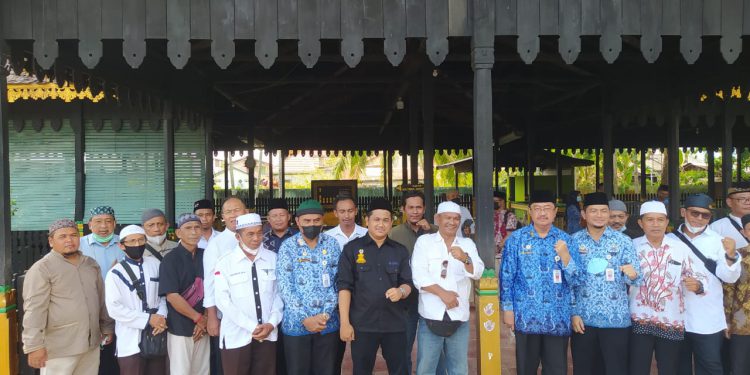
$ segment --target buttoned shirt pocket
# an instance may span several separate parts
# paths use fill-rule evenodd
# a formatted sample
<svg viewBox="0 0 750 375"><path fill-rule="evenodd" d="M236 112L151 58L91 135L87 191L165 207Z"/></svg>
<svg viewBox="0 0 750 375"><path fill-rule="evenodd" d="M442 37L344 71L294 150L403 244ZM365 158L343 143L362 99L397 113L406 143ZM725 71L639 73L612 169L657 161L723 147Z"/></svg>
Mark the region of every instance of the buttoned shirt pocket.
<svg viewBox="0 0 750 375"><path fill-rule="evenodd" d="M365 264L364 265L358 264L356 268L355 276L356 280L360 280L361 278L369 276L369 272L372 272L372 266Z"/></svg>
<svg viewBox="0 0 750 375"><path fill-rule="evenodd" d="M252 294L252 286L250 282L250 277L249 273L244 271L236 272L229 275L227 279L228 281L230 293L232 298L249 298Z"/></svg>
<svg viewBox="0 0 750 375"><path fill-rule="evenodd" d="M276 280L276 268L265 268L261 266L256 266L257 270L256 271L258 276L259 282L259 286L262 292L273 291L275 286Z"/></svg>

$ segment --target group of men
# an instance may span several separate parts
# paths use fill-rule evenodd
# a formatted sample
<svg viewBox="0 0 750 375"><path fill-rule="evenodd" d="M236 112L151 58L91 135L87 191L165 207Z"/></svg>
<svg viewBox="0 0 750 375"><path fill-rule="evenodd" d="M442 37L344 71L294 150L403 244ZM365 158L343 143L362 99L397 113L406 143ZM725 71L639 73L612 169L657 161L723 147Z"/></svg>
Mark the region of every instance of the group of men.
<svg viewBox="0 0 750 375"><path fill-rule="evenodd" d="M380 348L390 373L397 374L436 374L439 370L458 375L468 373L470 281L478 279L485 268L471 239L460 236L461 206L449 201L439 204L434 226L424 219L425 199L421 192L405 192L402 198L403 223L393 228L393 210L387 199L373 199L366 211L365 228L354 223L358 210L352 197L339 197L333 209L340 225L323 233L323 207L317 200L302 201L295 213L296 230L290 226L292 217L284 199L273 199L265 223L238 198L226 198L220 210L225 229L221 232L214 230L214 207L210 200L195 201L194 212L179 215L173 228L179 243L166 239L170 224L162 211L153 208L143 212L141 225L127 225L116 235L115 211L107 205L91 209L88 225L92 233L81 238L75 222L63 218L49 225L50 252L28 269L24 285L23 347L30 365L45 374L281 374L339 374L347 342L350 346L354 374L371 374ZM415 340L417 347L417 364L410 363ZM166 355L154 349L161 340Z"/></svg>
<svg viewBox="0 0 750 375"><path fill-rule="evenodd" d="M517 373L524 375L537 374L540 363L544 374L567 374L568 343L571 349L574 374L650 374L654 355L659 374L750 374L750 257L750 185L739 184L729 190L726 199L729 215L713 222L713 199L705 194L693 194L686 198L680 211L683 222L669 232L670 219L663 201L651 201L642 203L637 221L639 229L628 227L628 213L624 202L607 199L606 193L598 192L585 195L581 214L585 227L571 236L553 225L557 210L553 194L545 191L532 192L529 204L530 225L513 231L504 241L500 278L503 321L515 333Z"/></svg>

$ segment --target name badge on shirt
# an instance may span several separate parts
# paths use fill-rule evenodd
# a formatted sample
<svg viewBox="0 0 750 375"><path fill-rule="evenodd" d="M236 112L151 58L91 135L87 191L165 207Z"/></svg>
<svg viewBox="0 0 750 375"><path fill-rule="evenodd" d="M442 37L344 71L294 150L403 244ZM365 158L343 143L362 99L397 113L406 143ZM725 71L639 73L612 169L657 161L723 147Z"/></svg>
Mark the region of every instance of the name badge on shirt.
<svg viewBox="0 0 750 375"><path fill-rule="evenodd" d="M615 278L614 269L610 268L607 268L605 272L605 280L609 282L615 281Z"/></svg>
<svg viewBox="0 0 750 375"><path fill-rule="evenodd" d="M327 288L331 286L331 282L330 277L328 273L323 273L322 278L322 286L325 288Z"/></svg>
<svg viewBox="0 0 750 375"><path fill-rule="evenodd" d="M562 274L561 270L557 269L556 269L554 270L553 271L553 281L555 284L559 284L562 283Z"/></svg>

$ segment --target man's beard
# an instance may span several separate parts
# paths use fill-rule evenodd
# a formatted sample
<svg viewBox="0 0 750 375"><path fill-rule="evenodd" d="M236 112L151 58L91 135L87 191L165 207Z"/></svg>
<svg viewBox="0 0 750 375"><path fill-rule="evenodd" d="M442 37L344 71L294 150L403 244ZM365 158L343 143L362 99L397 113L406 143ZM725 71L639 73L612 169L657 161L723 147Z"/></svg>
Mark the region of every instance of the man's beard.
<svg viewBox="0 0 750 375"><path fill-rule="evenodd" d="M65 258L69 258L74 256L78 254L80 252L77 250L75 250L71 252L62 252L61 255Z"/></svg>

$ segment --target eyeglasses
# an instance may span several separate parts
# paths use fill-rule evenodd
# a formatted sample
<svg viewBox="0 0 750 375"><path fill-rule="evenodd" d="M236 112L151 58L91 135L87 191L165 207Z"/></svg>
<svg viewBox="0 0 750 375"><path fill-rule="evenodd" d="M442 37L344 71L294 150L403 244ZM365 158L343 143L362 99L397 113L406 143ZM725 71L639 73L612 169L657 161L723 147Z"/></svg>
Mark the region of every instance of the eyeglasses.
<svg viewBox="0 0 750 375"><path fill-rule="evenodd" d="M235 213L239 213L244 210L242 209L244 208L234 208L236 209L226 210L222 210L222 214L227 215L233 214Z"/></svg>
<svg viewBox="0 0 750 375"><path fill-rule="evenodd" d="M448 260L445 260L442 262L441 273L440 275L442 279L446 278L447 274Z"/></svg>
<svg viewBox="0 0 750 375"><path fill-rule="evenodd" d="M556 207L554 206L537 206L536 207L532 207L529 209L535 213L548 212L550 212L556 210Z"/></svg>
<svg viewBox="0 0 750 375"><path fill-rule="evenodd" d="M704 220L708 220L710 219L712 215L710 212L706 213L707 212L702 212L694 210L688 210L688 211L693 218L703 218Z"/></svg>
<svg viewBox="0 0 750 375"><path fill-rule="evenodd" d="M145 245L146 243L146 239L144 238L140 239L136 239L132 240L122 241L123 244L127 246L136 246Z"/></svg>
<svg viewBox="0 0 750 375"><path fill-rule="evenodd" d="M750 197L744 197L740 198L729 198L733 200L734 200L743 204L747 204L750 203Z"/></svg>

